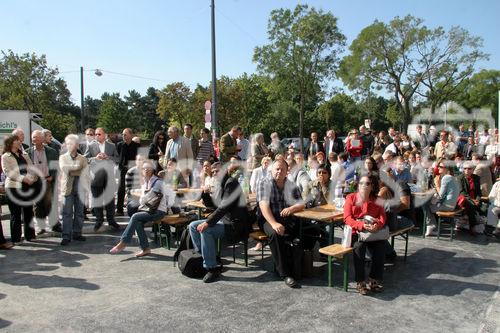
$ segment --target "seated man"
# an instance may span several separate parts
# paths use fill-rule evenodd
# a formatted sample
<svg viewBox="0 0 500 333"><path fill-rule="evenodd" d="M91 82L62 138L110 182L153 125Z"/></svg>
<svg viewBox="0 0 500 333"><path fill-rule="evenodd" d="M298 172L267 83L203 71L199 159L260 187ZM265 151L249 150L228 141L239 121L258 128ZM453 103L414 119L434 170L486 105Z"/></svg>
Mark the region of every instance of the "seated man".
<svg viewBox="0 0 500 333"><path fill-rule="evenodd" d="M288 254L287 243L290 239L294 239L298 233L297 229L298 225L294 223L292 216L295 212L303 210L305 206L302 200L300 191L294 183L287 179L288 165L284 160L278 160L274 162L271 171L272 179L265 179L261 182L257 192L258 212L258 217L260 221L264 222L263 229L266 234L269 238L269 244L275 264L277 272L280 277L284 279L286 285L292 288L297 288L299 285L292 276L292 260Z"/></svg>
<svg viewBox="0 0 500 333"><path fill-rule="evenodd" d="M222 175L221 185L214 197L217 208L214 212L210 214L206 220L193 221L189 226L189 231L195 250L201 253L203 258L203 265L208 271L202 280L206 283L210 283L216 281L220 274L220 267L217 263L216 256L216 240L223 237L230 243L235 243L247 238L251 228L247 221L246 199L237 178L238 176L239 163L236 159L231 158L227 171Z"/></svg>
<svg viewBox="0 0 500 333"><path fill-rule="evenodd" d="M474 174L474 164L470 161L465 161L463 168L465 173L457 177L461 187L460 196L457 205L464 210L468 217L469 223L469 231L473 236L475 233L474 226L478 224L477 215L480 211L481 205L481 196L482 194L480 184L480 177Z"/></svg>

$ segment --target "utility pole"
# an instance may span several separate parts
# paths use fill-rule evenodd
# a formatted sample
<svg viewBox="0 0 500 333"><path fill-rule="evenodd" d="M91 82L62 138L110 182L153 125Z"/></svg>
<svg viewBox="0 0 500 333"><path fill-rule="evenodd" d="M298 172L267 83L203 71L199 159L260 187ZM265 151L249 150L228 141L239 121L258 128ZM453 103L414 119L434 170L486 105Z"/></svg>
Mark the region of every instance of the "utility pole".
<svg viewBox="0 0 500 333"><path fill-rule="evenodd" d="M83 66L80 67L80 72L81 90L81 127L82 133L85 129L85 120L84 101L84 81L83 72L84 74Z"/></svg>
<svg viewBox="0 0 500 333"><path fill-rule="evenodd" d="M218 137L217 118L217 102L216 91L217 93L216 84L216 55L215 32L215 1L211 0L211 40L212 62L212 118L212 124L211 128L212 128L213 137Z"/></svg>

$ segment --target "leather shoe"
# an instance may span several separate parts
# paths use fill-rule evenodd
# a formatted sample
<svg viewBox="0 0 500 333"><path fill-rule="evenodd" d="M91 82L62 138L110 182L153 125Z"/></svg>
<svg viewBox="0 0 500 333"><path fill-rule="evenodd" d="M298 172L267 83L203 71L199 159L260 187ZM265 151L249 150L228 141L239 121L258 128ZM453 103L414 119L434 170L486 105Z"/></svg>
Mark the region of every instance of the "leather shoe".
<svg viewBox="0 0 500 333"><path fill-rule="evenodd" d="M57 223L52 227L52 231L60 233L62 233L62 227L61 223L57 222L59 223Z"/></svg>
<svg viewBox="0 0 500 333"><path fill-rule="evenodd" d="M111 222L113 223L108 223L110 227L114 229L116 231L120 230L121 228L119 224L115 222Z"/></svg>
<svg viewBox="0 0 500 333"><path fill-rule="evenodd" d="M42 235L46 233L46 230L45 229L41 229L36 235L38 236Z"/></svg>
<svg viewBox="0 0 500 333"><path fill-rule="evenodd" d="M69 244L70 242L70 240L68 239L62 239L61 243L60 244L60 245L65 246Z"/></svg>
<svg viewBox="0 0 500 333"><path fill-rule="evenodd" d="M94 229L94 232L96 232L102 227L103 223L104 222L96 222L93 229Z"/></svg>
<svg viewBox="0 0 500 333"><path fill-rule="evenodd" d="M86 237L85 237L81 235L77 236L73 236L73 240L80 241L86 241Z"/></svg>
<svg viewBox="0 0 500 333"><path fill-rule="evenodd" d="M209 269L203 278L203 282L206 283L211 283L216 281L220 275L220 271L219 268L211 268L213 269Z"/></svg>
<svg viewBox="0 0 500 333"><path fill-rule="evenodd" d="M300 286L293 277L285 277L284 280L286 285L291 288L300 288Z"/></svg>

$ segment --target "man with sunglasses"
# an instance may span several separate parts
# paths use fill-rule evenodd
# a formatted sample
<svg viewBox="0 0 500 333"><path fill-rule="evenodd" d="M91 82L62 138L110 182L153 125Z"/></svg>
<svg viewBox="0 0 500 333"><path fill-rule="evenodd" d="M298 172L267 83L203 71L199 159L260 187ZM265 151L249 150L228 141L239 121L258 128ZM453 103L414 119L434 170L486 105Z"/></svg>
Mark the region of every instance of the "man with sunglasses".
<svg viewBox="0 0 500 333"><path fill-rule="evenodd" d="M104 216L103 207L106 207L106 217L109 225L116 230L120 230L120 226L115 222L115 211L114 194L116 190L116 182L114 178L114 169L118 161L119 157L118 153L114 144L106 140L106 131L102 128L95 129L96 140L90 144L84 156L89 160L91 175L92 206L96 220L94 227L94 231L98 231L104 223Z"/></svg>
<svg viewBox="0 0 500 333"><path fill-rule="evenodd" d="M464 174L463 174L457 178L461 186L459 201L459 206L464 209L468 217L469 223L469 231L472 235L476 235L474 230L474 226L478 224L477 215L480 211L481 203L481 196L482 194L480 184L480 177L474 174L474 170L475 166L471 161L466 161L464 164Z"/></svg>

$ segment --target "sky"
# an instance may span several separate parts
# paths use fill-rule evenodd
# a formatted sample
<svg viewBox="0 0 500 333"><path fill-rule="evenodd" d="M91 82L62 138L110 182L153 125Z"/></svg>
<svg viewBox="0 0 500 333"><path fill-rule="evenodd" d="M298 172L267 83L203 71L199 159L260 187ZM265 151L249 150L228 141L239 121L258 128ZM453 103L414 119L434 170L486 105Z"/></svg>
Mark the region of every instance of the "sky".
<svg viewBox="0 0 500 333"><path fill-rule="evenodd" d="M146 0L142 1L122 0L71 0L0 0L2 15L0 22L0 50L12 50L17 53L46 54L49 66L58 68L72 94L72 100L79 106L80 94L80 66L84 67L85 94L98 99L104 92L119 92L123 97L132 88L143 94L150 85L160 90L169 83L182 81L194 88L197 84L208 85L211 78L210 0ZM252 58L255 47L267 43L267 23L271 10L278 8L293 8L298 3L307 4L333 13L338 19L339 28L347 37L348 46L362 29L377 20L387 22L395 17L409 14L424 19L424 23L431 28L442 26L446 29L456 25L464 27L473 35L482 37L484 41L483 51L490 54L490 60L479 63L478 69L500 69L500 34L497 15L500 11L500 1L494 0L433 0L325 1L243 0L216 0L216 26L217 76L236 77L244 73L253 73L257 70ZM94 74L94 69L102 69L103 75L99 77Z"/></svg>

